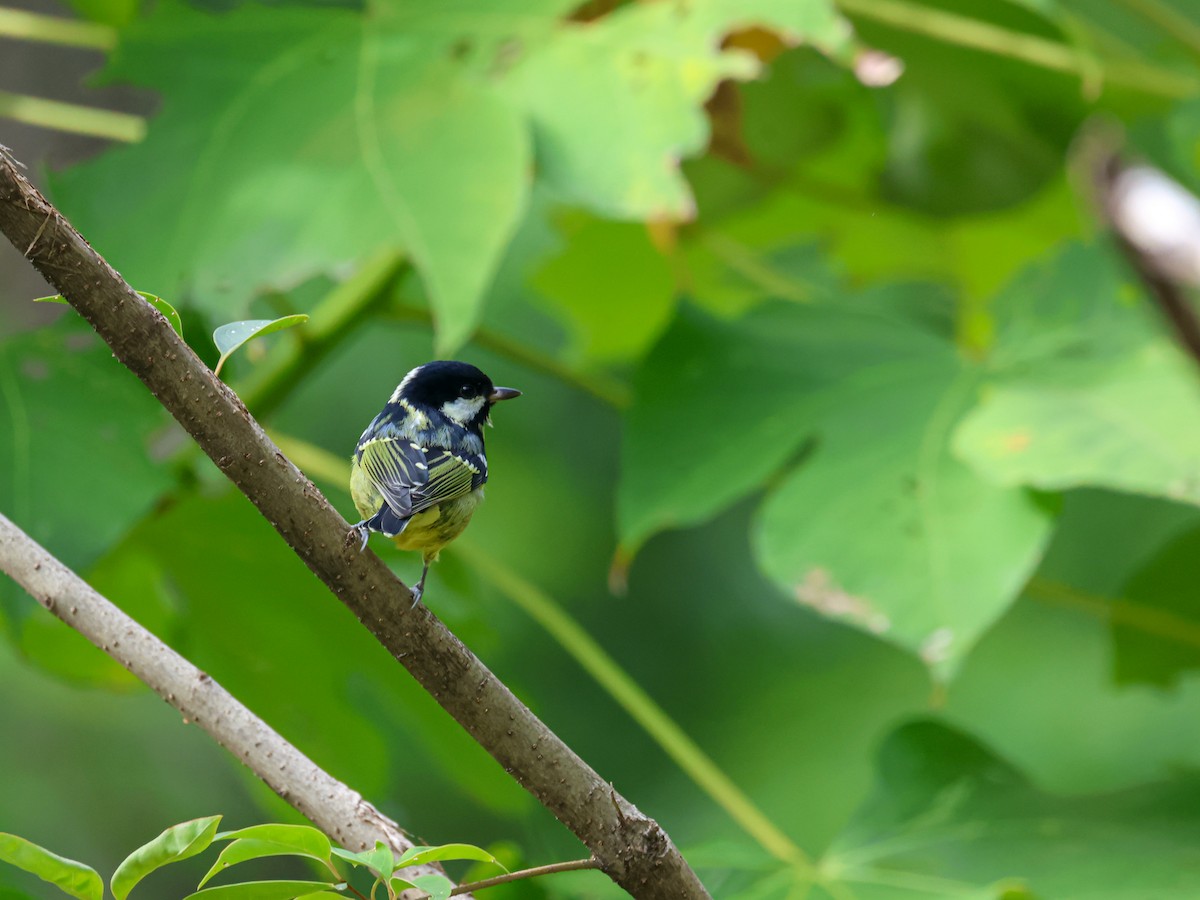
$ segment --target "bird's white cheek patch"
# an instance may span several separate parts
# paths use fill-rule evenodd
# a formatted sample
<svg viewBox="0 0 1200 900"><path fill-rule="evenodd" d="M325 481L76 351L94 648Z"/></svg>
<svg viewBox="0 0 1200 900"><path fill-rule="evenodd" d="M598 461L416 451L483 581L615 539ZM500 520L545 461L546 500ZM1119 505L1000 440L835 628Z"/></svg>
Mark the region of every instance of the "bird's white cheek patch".
<svg viewBox="0 0 1200 900"><path fill-rule="evenodd" d="M460 425L465 425L474 419L482 409L486 401L484 396L472 398L461 398L442 404L441 411L446 417Z"/></svg>

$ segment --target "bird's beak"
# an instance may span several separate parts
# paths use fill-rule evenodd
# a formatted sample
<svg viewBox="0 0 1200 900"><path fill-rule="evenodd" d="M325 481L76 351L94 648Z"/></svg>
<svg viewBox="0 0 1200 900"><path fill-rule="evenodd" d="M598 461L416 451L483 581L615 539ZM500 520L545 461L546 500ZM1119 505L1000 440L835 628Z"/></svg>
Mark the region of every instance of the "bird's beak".
<svg viewBox="0 0 1200 900"><path fill-rule="evenodd" d="M520 396L522 392L515 389L504 387L494 387L488 398L490 403L495 403L500 401L512 399Z"/></svg>

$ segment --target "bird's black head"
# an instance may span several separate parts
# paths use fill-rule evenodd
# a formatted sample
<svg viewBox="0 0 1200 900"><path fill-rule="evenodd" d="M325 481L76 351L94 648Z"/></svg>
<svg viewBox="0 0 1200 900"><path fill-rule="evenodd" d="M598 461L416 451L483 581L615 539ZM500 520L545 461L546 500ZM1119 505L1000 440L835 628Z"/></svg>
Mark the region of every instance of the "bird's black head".
<svg viewBox="0 0 1200 900"><path fill-rule="evenodd" d="M466 427L479 428L487 422L490 409L495 402L519 396L520 392L510 388L496 388L488 376L474 366L457 361L437 360L412 369L399 384L392 401L405 400L424 411L437 411L456 424Z"/></svg>

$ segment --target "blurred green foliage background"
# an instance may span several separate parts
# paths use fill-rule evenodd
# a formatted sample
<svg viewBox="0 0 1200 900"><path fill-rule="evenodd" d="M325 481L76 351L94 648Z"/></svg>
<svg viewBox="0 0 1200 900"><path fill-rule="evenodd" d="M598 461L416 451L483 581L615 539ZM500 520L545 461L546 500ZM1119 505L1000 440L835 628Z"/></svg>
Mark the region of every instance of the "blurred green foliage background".
<svg viewBox="0 0 1200 900"><path fill-rule="evenodd" d="M526 396L495 413L487 504L431 574L428 604L570 745L672 834L718 898L1183 897L1200 896L1200 623L1200 398L1195 377L1080 197L1069 150L1089 116L1122 122L1135 151L1195 188L1200 167L1200 20L1187 2L1160 0L728 0L199 3L80 0L76 11L116 38L100 79L137 85L160 98L144 138L48 175L53 200L132 285L175 304L194 350L213 364L212 328L229 320L308 312L309 324L248 345L222 373L345 515L354 516L341 472L357 437L408 368L439 355L467 359ZM424 839L485 844L520 866L580 856L576 842L464 735L333 599L73 314L32 329L28 295L0 287L0 509L331 771ZM174 821L221 812L230 828L295 815L128 675L4 582L1 655L0 827L109 872L126 853ZM592 679L596 652L544 629L547 602L567 612L744 793L724 796L678 761L682 745L642 727L661 713ZM496 897L605 897L620 893L595 872L495 890ZM17 873L0 868L0 898L39 896ZM374 544L411 583L420 562ZM159 897L191 889L162 872Z"/></svg>

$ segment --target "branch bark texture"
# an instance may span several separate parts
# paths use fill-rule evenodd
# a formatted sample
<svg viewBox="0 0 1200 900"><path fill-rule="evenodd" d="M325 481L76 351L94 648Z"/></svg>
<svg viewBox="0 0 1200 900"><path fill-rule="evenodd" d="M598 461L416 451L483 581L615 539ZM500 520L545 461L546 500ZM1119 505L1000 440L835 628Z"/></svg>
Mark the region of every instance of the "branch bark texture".
<svg viewBox="0 0 1200 900"><path fill-rule="evenodd" d="M708 898L708 894L661 827L622 797L524 706L425 606L412 607L411 593L375 554L346 546L347 523L309 481L268 438L237 396L215 377L152 306L145 302L5 157L0 157L0 229L108 343L117 358L138 377L223 471L241 489L306 564L440 704L525 788L580 838L614 881L636 898Z"/></svg>

